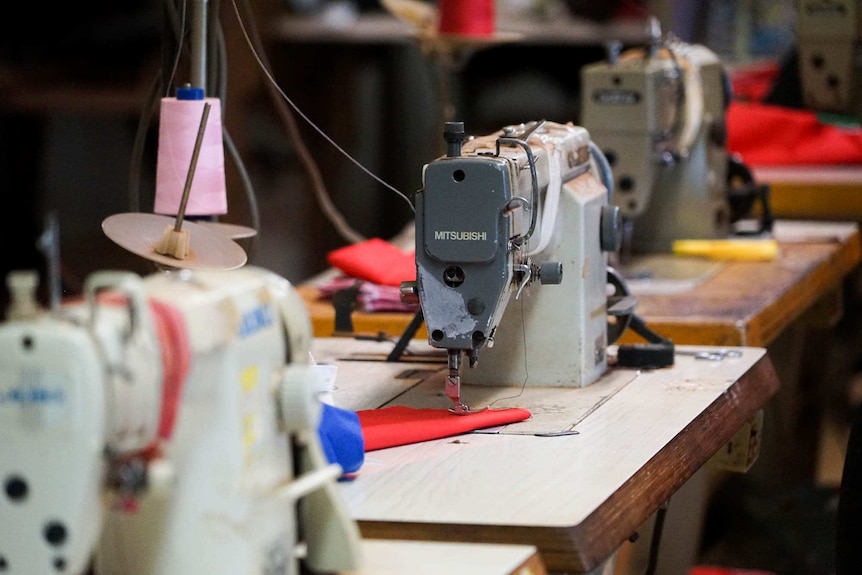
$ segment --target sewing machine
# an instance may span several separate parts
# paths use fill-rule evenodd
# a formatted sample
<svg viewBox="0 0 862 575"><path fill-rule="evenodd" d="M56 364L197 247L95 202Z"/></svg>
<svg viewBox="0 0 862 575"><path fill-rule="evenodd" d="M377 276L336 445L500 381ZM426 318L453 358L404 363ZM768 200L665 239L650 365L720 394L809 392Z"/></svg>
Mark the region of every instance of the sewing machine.
<svg viewBox="0 0 862 575"><path fill-rule="evenodd" d="M618 46L611 50L607 61L587 65L582 70L582 124L606 155L614 172L614 202L619 207L624 223L622 254L670 253L674 239L725 239L732 231L731 224L751 206L751 199L737 199L736 189L753 184L750 173L726 151L724 113L730 97L728 79L717 56L705 47L662 38L657 22L653 20L652 39L648 46L620 52ZM746 204L738 211L730 201Z"/></svg>
<svg viewBox="0 0 862 575"><path fill-rule="evenodd" d="M610 204L606 182L610 177L609 167L583 127L544 121L506 127L490 135L467 139L462 122L447 122L444 132L448 153L424 166L422 188L416 193L416 281L401 285L404 298L418 297L432 346L447 350L449 373L445 387L457 413L469 413L469 407L461 402L461 358L466 355L470 369L463 372L464 383L494 385L587 386L607 370L608 321L606 288L608 279L607 252L618 248L619 217L617 208Z"/></svg>
<svg viewBox="0 0 862 575"><path fill-rule="evenodd" d="M858 0L797 0L796 32L798 49L798 62L802 96L805 106L816 111L846 114L862 121L862 62L859 57L860 39L860 6Z"/></svg>
<svg viewBox="0 0 862 575"><path fill-rule="evenodd" d="M320 573L355 568L359 559L359 534L342 504L335 483L342 469L326 461L317 432L321 406L313 392L314 372L307 356L312 335L305 306L287 281L261 269L248 267L230 271L171 270L142 278L127 272L96 272L87 279L84 298L46 311L35 301L36 274L12 273L8 281L13 298L0 333L0 569L8 574L84 573L137 575L248 574L297 575L302 565Z"/></svg>

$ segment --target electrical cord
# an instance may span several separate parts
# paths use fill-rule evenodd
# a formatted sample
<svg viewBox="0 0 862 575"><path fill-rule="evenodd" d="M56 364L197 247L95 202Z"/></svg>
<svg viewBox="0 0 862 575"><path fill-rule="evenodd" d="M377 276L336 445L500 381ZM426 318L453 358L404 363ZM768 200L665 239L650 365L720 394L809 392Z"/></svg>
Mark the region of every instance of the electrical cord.
<svg viewBox="0 0 862 575"><path fill-rule="evenodd" d="M155 113L155 106L162 88L161 78L157 76L153 81L147 94L141 117L138 123L132 149L129 172L128 195L129 208L132 213L141 211L140 189L143 160L148 129Z"/></svg>
<svg viewBox="0 0 862 575"><path fill-rule="evenodd" d="M235 0L231 0L241 29L253 56L268 82L267 86L280 116L283 120L293 141L297 144L297 151L303 164L309 171L316 196L325 214L344 238L353 243L366 239L350 228L335 208L327 194L319 171L306 147L299 136L298 129L292 112L296 113L314 130L347 159L370 177L406 201L411 210L415 212L415 208L411 199L404 193L384 181L354 158L305 115L278 85L272 74L270 65L262 48L256 26L247 27ZM243 5L252 24L254 24L254 17L247 0L243 0Z"/></svg>
<svg viewBox="0 0 862 575"><path fill-rule="evenodd" d="M240 26L253 55L268 81L266 83L267 91L286 130L289 138L309 180L320 208L342 238L351 243L359 243L367 238L352 228L334 205L327 191L321 172L314 159L301 137L296 121L290 108L285 105L286 96L279 89L273 78L269 61L266 57L251 8L246 1L242 2L246 14L245 18L240 14L236 0L231 0ZM249 27L244 24L245 20L249 21Z"/></svg>
<svg viewBox="0 0 862 575"><path fill-rule="evenodd" d="M645 575L654 575L656 571L658 560L658 556L665 518L669 502L665 501L659 508L656 513L656 517L653 527L653 531L650 543L650 547L648 559L648 563L646 568Z"/></svg>

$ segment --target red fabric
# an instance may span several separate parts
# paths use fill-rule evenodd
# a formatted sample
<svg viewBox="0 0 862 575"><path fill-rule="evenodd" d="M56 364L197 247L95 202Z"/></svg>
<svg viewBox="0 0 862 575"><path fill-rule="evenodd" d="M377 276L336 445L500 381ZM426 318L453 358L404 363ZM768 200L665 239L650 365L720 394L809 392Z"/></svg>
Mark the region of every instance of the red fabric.
<svg viewBox="0 0 862 575"><path fill-rule="evenodd" d="M364 439L366 452L384 448L415 443L457 435L480 429L526 420L531 416L530 410L522 408L487 409L466 415L457 415L446 409L423 409L400 406L392 406L373 410L361 410L357 412Z"/></svg>
<svg viewBox="0 0 862 575"><path fill-rule="evenodd" d="M733 102L729 107L726 116L728 131L728 150L741 155L743 161L750 166L781 165L849 164L862 163L862 128L840 128L833 125L821 123L814 112L758 103Z"/></svg>
<svg viewBox="0 0 862 575"><path fill-rule="evenodd" d="M780 71L780 65L774 61L767 61L733 69L730 74L734 100L739 101L763 101L772 91L776 79Z"/></svg>
<svg viewBox="0 0 862 575"><path fill-rule="evenodd" d="M415 256L413 251L406 252L379 238L372 238L362 242L346 246L329 252L327 259L330 266L337 268L349 276L382 285L399 286L402 281L414 281L416 277Z"/></svg>

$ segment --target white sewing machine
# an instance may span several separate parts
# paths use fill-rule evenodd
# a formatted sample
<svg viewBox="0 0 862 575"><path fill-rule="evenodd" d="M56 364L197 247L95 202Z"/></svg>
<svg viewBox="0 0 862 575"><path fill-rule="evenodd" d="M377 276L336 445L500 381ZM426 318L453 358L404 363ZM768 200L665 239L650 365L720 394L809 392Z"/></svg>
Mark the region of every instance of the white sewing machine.
<svg viewBox="0 0 862 575"><path fill-rule="evenodd" d="M816 111L846 114L862 121L862 62L859 57L860 41L862 37L862 22L860 18L860 3L856 0L796 0L796 31L798 50L798 62L802 96L805 106Z"/></svg>
<svg viewBox="0 0 862 575"><path fill-rule="evenodd" d="M587 386L607 370L606 348L608 344L607 252L618 248L619 217L604 183L612 175L584 127L542 121L508 127L485 137L466 139L463 122L446 123L447 154L424 166L422 189L416 193L416 247L417 281L401 285L404 298L418 297L432 346L447 349L449 374L445 388L458 413L470 412L460 396L462 354L468 358L470 369L464 372L464 382L488 385L516 385ZM536 281L553 286L531 287Z"/></svg>
<svg viewBox="0 0 862 575"><path fill-rule="evenodd" d="M614 172L614 201L619 206L624 223L623 255L636 254L670 253L674 239L725 239L733 232L732 224L750 209L759 193L747 168L729 154L726 148L725 110L732 94L728 78L718 57L705 47L662 38L657 21L653 21L652 40L649 46L610 53L608 60L584 66L582 70L581 122L608 158Z"/></svg>
<svg viewBox="0 0 862 575"><path fill-rule="evenodd" d="M312 392L313 371L307 360L311 331L305 306L288 281L258 268L227 271L174 270L143 277L123 272L97 272L88 278L83 301L66 303L56 310L44 310L34 302L35 276L17 273L9 277L13 298L6 323L0 326L0 566L8 574L70 573L174 575L298 574L301 565L322 572L356 568L359 558L359 532L343 507L335 483L342 468L327 464L317 433L321 407Z"/></svg>

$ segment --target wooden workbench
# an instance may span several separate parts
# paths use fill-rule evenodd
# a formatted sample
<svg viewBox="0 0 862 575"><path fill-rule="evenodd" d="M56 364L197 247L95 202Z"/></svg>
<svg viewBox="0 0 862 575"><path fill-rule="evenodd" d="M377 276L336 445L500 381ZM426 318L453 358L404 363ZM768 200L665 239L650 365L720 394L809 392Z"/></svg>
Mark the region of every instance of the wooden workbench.
<svg viewBox="0 0 862 575"><path fill-rule="evenodd" d="M862 165L797 165L793 166L767 166L751 168L756 181L770 185L770 206L774 217L792 219L862 221Z"/></svg>
<svg viewBox="0 0 862 575"><path fill-rule="evenodd" d="M680 354L674 367L655 371L613 370L587 388L526 388L520 396L515 388L464 386L463 397L475 407L491 404L496 398L518 396L493 406L517 406L531 409L532 419L487 433L476 433L369 452L355 480L340 484L352 516L357 520L364 538L534 544L550 572L596 572L632 534L769 400L779 383L765 349L741 347L742 357L709 362ZM387 355L393 343L337 338L316 338L312 350L318 362L338 364L334 402L341 407L358 410L393 405L448 408L450 402L443 394L444 363L400 363L349 360L352 353ZM535 434L559 431L562 426L578 434L544 438ZM427 346L424 341L413 341L411 348Z"/></svg>
<svg viewBox="0 0 862 575"><path fill-rule="evenodd" d="M727 262L720 265L718 271L694 288L684 292L638 294L637 314L654 330L680 344L766 347L788 326L821 301L839 307L840 288L843 280L862 260L862 249L858 227L853 223L778 221L773 235L780 241L780 254L773 262ZM395 339L402 334L412 318L410 313L365 313L357 311L351 314L355 332L362 334L384 334ZM333 335L335 314L331 302L319 299L316 285L305 285L298 287L309 309L315 337L327 337ZM637 336L626 334L621 341L639 341ZM427 338L424 326L417 333L418 338Z"/></svg>
<svg viewBox="0 0 862 575"><path fill-rule="evenodd" d="M811 380L811 366L807 364L810 327L833 327L842 312L844 279L858 267L862 253L858 228L855 223L841 223L783 220L776 223L775 234L781 244L777 260L766 262L723 262L715 273L692 289L663 294L659 292L637 293L639 314L651 328L679 344L702 345L744 345L768 348L783 388L764 410L764 442L759 462L751 472L752 481L769 482L782 480L789 483L809 481L816 475L824 400L821 381ZM662 544L660 570L677 573L696 559L714 473L699 473L678 492L668 514ZM352 319L356 333L375 335L382 331L390 338L398 338L412 317L408 314L353 312ZM317 289L313 285L301 287L318 337L331 336L334 325L334 311L330 302L317 300ZM637 544L623 545L616 572L625 575L643 572L645 565L644 549L650 545L643 532ZM641 341L634 333L626 333L620 343ZM416 337L427 338L423 325ZM649 522L640 528L649 529Z"/></svg>

